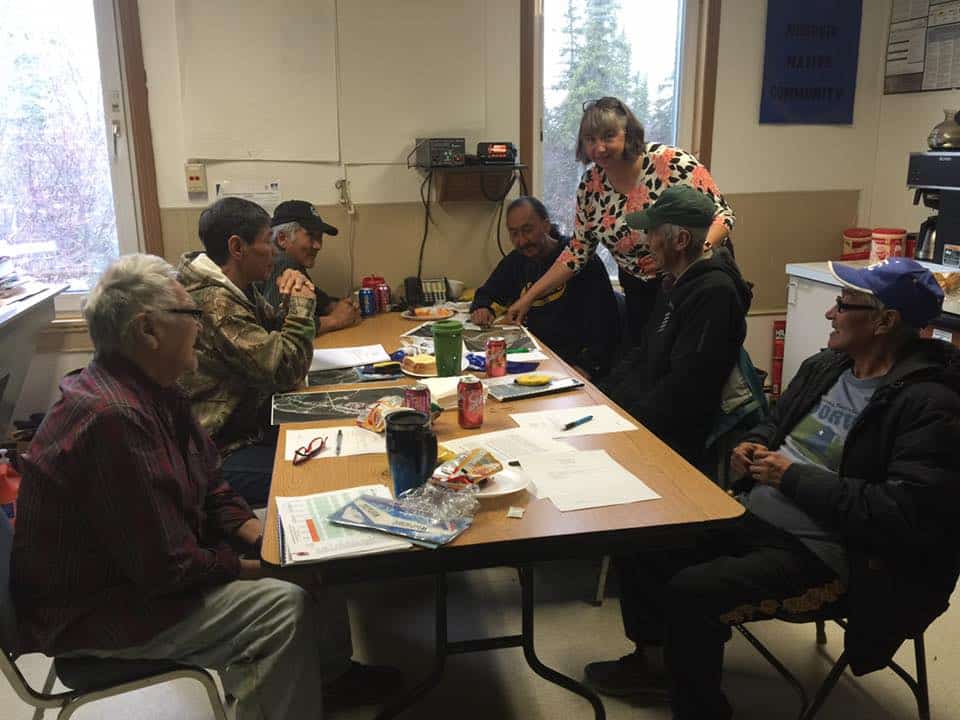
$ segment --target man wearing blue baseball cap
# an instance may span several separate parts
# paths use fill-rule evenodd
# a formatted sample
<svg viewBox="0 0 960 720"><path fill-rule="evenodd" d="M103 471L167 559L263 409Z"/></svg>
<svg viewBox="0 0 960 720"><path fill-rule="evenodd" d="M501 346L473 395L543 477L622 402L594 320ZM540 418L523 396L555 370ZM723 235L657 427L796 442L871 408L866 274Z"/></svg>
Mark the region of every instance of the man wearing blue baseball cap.
<svg viewBox="0 0 960 720"><path fill-rule="evenodd" d="M940 314L944 294L928 271L913 260L894 258L864 269L831 263L831 270L844 287L826 316L832 326L827 349L806 360L766 421L751 431L732 453L731 470L742 479L740 500L748 510L738 523L697 533L688 552L640 556L634 590L642 596L627 631L639 649L619 661L618 688L651 692L658 681L647 662L650 646L662 646L666 662L666 678L658 686L669 689L675 718L729 719L733 711L720 687L723 649L732 625L792 613L818 611L834 605L848 617L844 651L855 675L883 668L905 638L921 633L945 610L958 576L957 558L960 521L960 351L944 341L920 338L919 331Z"/></svg>

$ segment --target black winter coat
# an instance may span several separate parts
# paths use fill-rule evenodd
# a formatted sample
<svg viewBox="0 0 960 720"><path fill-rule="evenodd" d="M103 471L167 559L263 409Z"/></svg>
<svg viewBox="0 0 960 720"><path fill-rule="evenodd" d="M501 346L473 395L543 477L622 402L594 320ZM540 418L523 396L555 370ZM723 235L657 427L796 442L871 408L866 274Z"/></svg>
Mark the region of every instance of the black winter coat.
<svg viewBox="0 0 960 720"><path fill-rule="evenodd" d="M745 316L752 299L752 292L726 249L714 249L712 256L701 259L689 267L672 286L665 280L640 343L598 387L690 463L698 466L703 460L706 440L719 414L722 388L737 361L746 332Z"/></svg>
<svg viewBox="0 0 960 720"><path fill-rule="evenodd" d="M792 464L782 477L781 491L842 539L849 556L848 621L845 643L852 670L859 675L883 667L905 639L923 632L947 607L960 567L960 351L940 340L916 340L906 349L850 429L837 473L800 463ZM847 355L826 350L806 360L767 420L744 438L775 450L852 363Z"/></svg>

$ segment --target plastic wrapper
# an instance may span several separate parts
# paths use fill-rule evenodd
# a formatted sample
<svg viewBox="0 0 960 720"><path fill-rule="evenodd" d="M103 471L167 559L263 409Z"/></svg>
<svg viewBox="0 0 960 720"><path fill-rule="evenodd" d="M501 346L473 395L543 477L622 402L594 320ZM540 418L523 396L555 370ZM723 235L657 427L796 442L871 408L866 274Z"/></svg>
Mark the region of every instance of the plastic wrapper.
<svg viewBox="0 0 960 720"><path fill-rule="evenodd" d="M467 452L462 453L442 464L435 470L430 482L439 486L445 486L455 490L478 486L497 473L503 470L503 465L488 451L481 448L476 448Z"/></svg>
<svg viewBox="0 0 960 720"><path fill-rule="evenodd" d="M403 398L399 396L386 396L371 404L359 413L356 420L356 424L362 428L381 433L385 431L385 423L387 415L400 409L408 409L403 406Z"/></svg>
<svg viewBox="0 0 960 720"><path fill-rule="evenodd" d="M477 496L477 486L471 486L458 490L429 482L400 494L397 504L406 512L430 518L435 523L449 523L459 520L471 520L479 507Z"/></svg>

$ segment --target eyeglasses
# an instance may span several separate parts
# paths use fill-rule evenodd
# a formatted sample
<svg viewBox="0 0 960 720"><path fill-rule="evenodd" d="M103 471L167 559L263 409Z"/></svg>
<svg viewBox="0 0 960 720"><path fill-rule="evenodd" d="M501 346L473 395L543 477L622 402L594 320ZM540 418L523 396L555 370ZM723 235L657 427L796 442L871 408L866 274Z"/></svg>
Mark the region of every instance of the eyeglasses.
<svg viewBox="0 0 960 720"><path fill-rule="evenodd" d="M294 453L293 464L298 465L314 457L325 449L327 441L327 436L313 438L306 446L296 449Z"/></svg>
<svg viewBox="0 0 960 720"><path fill-rule="evenodd" d="M838 313L844 313L853 310L876 310L877 308L871 305L863 304L845 303L839 295L835 300L835 303Z"/></svg>
<svg viewBox="0 0 960 720"><path fill-rule="evenodd" d="M614 109L626 115L626 108L620 100L612 97L603 97L593 100L587 100L582 103L582 109L584 113L596 105L602 109Z"/></svg>

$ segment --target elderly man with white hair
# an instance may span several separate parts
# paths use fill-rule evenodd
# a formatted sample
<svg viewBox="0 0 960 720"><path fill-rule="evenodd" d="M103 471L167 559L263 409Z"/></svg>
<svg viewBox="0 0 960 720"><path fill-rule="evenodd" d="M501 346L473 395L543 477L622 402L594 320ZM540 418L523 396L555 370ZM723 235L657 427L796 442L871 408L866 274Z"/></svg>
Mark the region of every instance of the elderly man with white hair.
<svg viewBox="0 0 960 720"><path fill-rule="evenodd" d="M12 589L18 617L19 651L129 659L173 660L219 670L226 691L237 699L236 716L241 719L321 717L318 680L334 678L322 692L357 686L357 665L352 662L346 608L321 608L313 596L297 585L263 576L257 554L263 528L248 506L221 478L219 453L191 413L189 402L175 384L182 373L197 368L194 347L201 313L166 261L150 255L128 255L111 264L91 293L84 311L96 356L87 367L62 379L60 398L46 415L25 458L12 560Z"/></svg>
<svg viewBox="0 0 960 720"><path fill-rule="evenodd" d="M314 267L319 253L322 248L324 235L337 236L339 229L323 221L312 204L302 200L290 200L278 204L271 220L271 230L273 241L278 251L274 259L273 271L263 285L263 296L276 308L281 308L283 300L277 281L285 271L294 270L309 278L309 269ZM317 335L353 326L361 321L358 304L351 298L337 299L315 286L315 322Z"/></svg>

